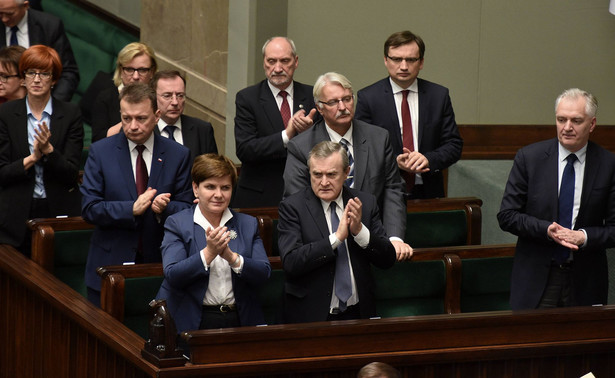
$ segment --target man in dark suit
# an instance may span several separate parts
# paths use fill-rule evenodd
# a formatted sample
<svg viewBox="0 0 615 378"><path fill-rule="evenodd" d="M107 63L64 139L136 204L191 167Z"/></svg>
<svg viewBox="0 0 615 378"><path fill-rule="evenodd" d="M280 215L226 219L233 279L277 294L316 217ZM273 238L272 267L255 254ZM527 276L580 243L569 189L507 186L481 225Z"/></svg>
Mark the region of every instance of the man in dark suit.
<svg viewBox="0 0 615 378"><path fill-rule="evenodd" d="M155 129L156 133L173 140L183 145L189 149L191 153L191 162L196 156L207 153L218 153L212 125L208 122L192 117L183 114L185 102L185 80L178 71L160 71L155 74L150 83L157 94L157 98L158 108L161 112L159 120Z"/></svg>
<svg viewBox="0 0 615 378"><path fill-rule="evenodd" d="M327 140L346 144L351 162L351 179L346 182L348 186L374 195L382 212L382 221L387 234L395 247L399 261L411 258L412 248L403 242L406 222L406 206L403 196L403 185L395 161L389 140L389 134L382 129L358 120L353 121L354 109L354 98L350 81L341 74L330 72L318 77L314 87L314 98L319 101L317 108L323 119L315 123L313 127L290 141L288 145L288 155L284 173L285 197L299 191L309 185L308 155L313 146L322 141Z"/></svg>
<svg viewBox="0 0 615 378"><path fill-rule="evenodd" d="M101 282L95 270L101 266L122 264L126 262L161 262L160 247L163 235L163 225L168 216L190 206L193 200L190 177L190 153L187 148L153 133L160 113L157 109L156 94L150 86L145 84L134 84L124 88L120 95L120 106L123 132L101 140L91 145L85 170L81 191L83 196L82 209L83 219L97 226L92 236L86 267L85 279L88 290L88 297L94 304L99 304Z"/></svg>
<svg viewBox="0 0 615 378"><path fill-rule="evenodd" d="M395 249L387 238L382 225L376 200L373 195L345 187L344 183L350 173L349 158L342 145L329 141L322 141L311 150L308 159L311 184L280 203L279 214L279 242L281 259L286 276L284 303L284 320L289 323L368 318L376 315L373 279L371 275L371 265L386 269L395 264Z"/></svg>
<svg viewBox="0 0 615 378"><path fill-rule="evenodd" d="M594 96L584 91L575 88L564 91L556 101L556 116L557 138L540 142L524 147L518 151L508 180L498 216L499 223L501 228L518 236L512 275L510 304L513 310L582 305L606 304L608 284L606 248L615 246L615 155L590 141L589 137L596 125L597 102Z"/></svg>
<svg viewBox="0 0 615 378"><path fill-rule="evenodd" d="M294 72L298 65L298 59L294 42L286 37L273 37L266 42L263 47L264 68L267 79L255 85L239 91L236 96L235 138L237 156L242 162L239 179L232 203L232 207L246 207L277 206L282 197L284 184L282 176L287 155L286 146L293 137L312 126L316 112L312 94L312 87L292 80ZM289 120L283 120L283 112Z"/></svg>
<svg viewBox="0 0 615 378"><path fill-rule="evenodd" d="M389 131L393 148L399 168L406 183L406 194L408 198L436 198L445 196L442 170L454 164L461 156L463 143L456 124L448 89L437 84L416 78L423 67L425 47L423 40L409 31L393 33L384 44L384 63L390 76L375 83L359 91L355 118L384 128Z"/></svg>
<svg viewBox="0 0 615 378"><path fill-rule="evenodd" d="M5 28L0 28L0 48L15 44L27 47L39 44L54 48L60 56L62 64L62 73L60 78L53 88L53 96L59 100L70 101L78 86L80 78L77 64L69 41L65 33L62 21L55 16L29 8L28 0L0 0L0 11Z"/></svg>

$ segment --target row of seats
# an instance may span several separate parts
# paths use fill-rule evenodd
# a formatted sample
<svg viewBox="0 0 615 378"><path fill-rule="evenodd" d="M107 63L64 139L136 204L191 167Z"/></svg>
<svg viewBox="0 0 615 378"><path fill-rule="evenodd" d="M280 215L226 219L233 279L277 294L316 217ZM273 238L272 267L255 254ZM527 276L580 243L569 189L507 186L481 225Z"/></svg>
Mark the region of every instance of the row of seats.
<svg viewBox="0 0 615 378"><path fill-rule="evenodd" d="M471 261L473 255L446 245L469 245L480 244L482 200L472 197L410 201L408 207L408 230L407 240L413 246L427 249L417 251L411 262L398 263L390 270L373 269L376 278L379 313L383 317L417 315L500 309L507 307L510 268L512 257L489 262L483 258L495 252L487 248L476 264ZM85 263L93 226L87 223L80 217L58 219L35 219L28 222L32 232L32 259L77 291L85 295L86 291L83 281ZM156 293L162 281L162 267L158 264L153 265L146 264L126 267L104 267L98 270L103 278L102 308L145 337L148 314L148 303ZM240 209L246 213L250 213L258 218L261 236L268 252L273 268L271 277L261 290L261 298L268 323L279 322L280 299L282 295L284 276L277 250L277 208L256 209ZM465 301L471 296L460 293L480 293L482 289L485 295L479 294L469 302ZM490 274L499 280L496 286L493 279L485 275ZM485 262L489 267L474 268ZM486 247L474 246L467 248L480 249ZM477 305L481 300L484 305Z"/></svg>

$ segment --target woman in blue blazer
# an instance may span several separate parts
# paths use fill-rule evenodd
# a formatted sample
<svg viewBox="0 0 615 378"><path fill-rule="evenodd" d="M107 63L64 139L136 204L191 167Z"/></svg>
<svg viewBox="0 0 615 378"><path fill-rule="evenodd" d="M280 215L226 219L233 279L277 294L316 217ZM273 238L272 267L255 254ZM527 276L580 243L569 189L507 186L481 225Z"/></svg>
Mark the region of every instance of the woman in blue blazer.
<svg viewBox="0 0 615 378"><path fill-rule="evenodd" d="M214 154L204 154L195 159L192 170L193 190L199 204L171 216L166 220L164 238L161 247L165 277L156 299L165 299L178 331L246 326L264 324L264 319L257 293L258 286L264 283L269 277L271 269L263 244L258 232L257 220L251 216L234 212L228 208L237 176L234 164L226 157Z"/></svg>

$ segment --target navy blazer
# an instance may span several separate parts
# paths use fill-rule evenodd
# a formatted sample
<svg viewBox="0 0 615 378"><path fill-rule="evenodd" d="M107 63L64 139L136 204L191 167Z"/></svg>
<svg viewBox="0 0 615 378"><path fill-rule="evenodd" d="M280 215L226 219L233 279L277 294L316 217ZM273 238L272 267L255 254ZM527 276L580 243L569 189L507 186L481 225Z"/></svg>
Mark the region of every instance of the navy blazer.
<svg viewBox="0 0 615 378"><path fill-rule="evenodd" d="M69 41L66 35L62 21L56 16L30 8L27 12L27 18L29 41L30 46L39 44L48 46L54 48L60 56L62 67L62 74L58 81L53 88L53 96L58 99L64 101L70 101L78 86L80 79L78 67ZM6 46L6 32L4 26L0 28L0 48Z"/></svg>
<svg viewBox="0 0 615 378"><path fill-rule="evenodd" d="M552 257L557 244L547 237L547 227L558 219L558 140L554 138L527 146L519 150L510 173L499 212L497 216L501 228L518 236L512 275L510 304L513 310L537 308L546 286ZM615 246L615 155L592 142L588 142L580 207L574 229L584 229L587 233L587 245L573 253L574 263L573 278L575 297L578 305L605 304L607 300L608 284L607 263L605 249Z"/></svg>
<svg viewBox="0 0 615 378"><path fill-rule="evenodd" d="M327 224L321 201L309 187L281 201L279 209L279 247L285 276L284 321L289 323L325 321L328 315L332 296L337 252L332 249L329 239L331 232ZM381 221L375 197L370 194L343 187L342 197L345 206L350 198L359 197L362 203L362 224L370 230L369 245L363 250L350 234L347 240L348 249L358 293L361 319L376 316L375 287L371 273L371 265L384 269L394 266L396 258L395 249L386 236Z"/></svg>
<svg viewBox="0 0 615 378"><path fill-rule="evenodd" d="M133 213L133 205L137 198L136 186L127 139L124 133L119 133L91 145L85 169L81 191L83 195L82 208L82 216L88 222L96 225L92 238L86 266L86 286L100 291L100 278L96 273L96 269L101 266L122 264L135 261L140 235L142 235L143 262L161 262L160 247L163 235L163 224L168 216L191 206L193 199L190 172L191 166L189 149L158 135L154 135L154 147L148 185L157 190L157 194L171 193L171 200L162 215L158 216L149 208L143 215L135 217Z"/></svg>
<svg viewBox="0 0 615 378"><path fill-rule="evenodd" d="M198 118L188 116L183 114L179 117L181 118L183 145L189 149L191 153L191 161L193 162L195 157L202 154L211 153L217 154L218 152L214 135L214 131L211 123L205 121ZM155 127L155 133L160 134L159 128Z"/></svg>
<svg viewBox="0 0 615 378"><path fill-rule="evenodd" d="M26 222L30 214L35 181L34 167L24 171L23 159L30 155L28 140L26 98L7 102L0 107L0 244L21 245L26 235ZM51 133L50 142L54 148L53 152L40 160L44 170L43 179L50 208L50 213L54 216L61 215L76 216L80 214L81 195L78 188L79 170L82 153L84 134L80 111L77 105L51 98L52 112L49 125Z"/></svg>
<svg viewBox="0 0 615 378"><path fill-rule="evenodd" d="M425 193L430 197L444 197L444 189L443 178L441 170L449 167L460 159L463 145L455 119L448 89L437 84L417 78L419 102L418 151L428 159L430 166L430 171L422 174ZM402 153L403 145L399 122L393 94L389 78L387 77L357 92L357 104L355 118L384 128L389 131L394 154L396 156Z"/></svg>
<svg viewBox="0 0 615 378"><path fill-rule="evenodd" d="M92 120L91 124L92 132L92 143L107 137L107 130L121 121L119 93L117 87L113 86L100 91L92 106Z"/></svg>
<svg viewBox="0 0 615 378"><path fill-rule="evenodd" d="M259 83L239 91L236 96L235 137L237 157L241 160L242 164L237 185L232 202L232 207L248 207L277 206L282 198L284 183L282 178L287 154L282 138L281 133L285 128L275 99L268 85L266 79ZM301 109L305 110L307 115L315 106L312 91L312 86L294 82L293 114Z"/></svg>
<svg viewBox="0 0 615 378"><path fill-rule="evenodd" d="M354 188L374 195L377 199L379 207L382 211L382 221L387 234L403 239L405 234L406 218L406 206L403 196L403 185L389 141L389 135L385 130L365 123L359 120L353 120L354 177ZM284 197L288 196L310 185L309 171L307 165L308 156L311 149L320 142L329 139L324 120L320 120L310 129L305 131L291 140L288 145L288 155L284 173Z"/></svg>
<svg viewBox="0 0 615 378"><path fill-rule="evenodd" d="M209 270L206 271L199 252L207 245L205 230L194 222L195 205L169 217L165 225L165 232L162 244L162 253L164 273L165 278L157 295L156 299L165 299L169 310L174 320L179 333L200 328L203 300L209 284ZM260 237L256 218L245 214L237 213L231 210L233 217L225 224L229 229L237 232L238 237L229 241L229 248L243 257L244 263L240 276L231 269L233 289L241 326L252 326L264 324L264 317L258 297L258 287L269 278L271 270L270 264Z"/></svg>

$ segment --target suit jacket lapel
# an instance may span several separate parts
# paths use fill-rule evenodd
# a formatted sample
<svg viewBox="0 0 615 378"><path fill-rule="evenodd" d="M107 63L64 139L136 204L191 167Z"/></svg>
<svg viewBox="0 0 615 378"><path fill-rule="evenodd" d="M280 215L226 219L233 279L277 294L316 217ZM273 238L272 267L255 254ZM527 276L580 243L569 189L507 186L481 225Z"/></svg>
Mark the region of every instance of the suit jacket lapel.
<svg viewBox="0 0 615 378"><path fill-rule="evenodd" d="M548 202L550 213L545 216L551 215L552 219L557 220L559 210L558 199L559 188L558 187L558 142L556 138L549 145L545 151L544 160L545 161L537 163L542 167L542 173L546 183L549 183L546 187L547 193L545 193L543 198Z"/></svg>
<svg viewBox="0 0 615 378"><path fill-rule="evenodd" d="M385 109L380 110L386 112L390 117L390 123L395 129L393 135L394 140L391 141L392 144L396 144L403 147L403 143L401 135L401 131L398 117L397 116L398 112L395 103L393 91L388 77L383 84L384 90L384 95Z"/></svg>
<svg viewBox="0 0 615 378"><path fill-rule="evenodd" d="M117 140L116 149L117 153L116 154L117 166L119 166L121 175L126 183L126 187L132 199L136 200L138 196L137 197L136 184L132 164L130 152L127 139L124 133L119 133L116 140Z"/></svg>
<svg viewBox="0 0 615 378"><path fill-rule="evenodd" d="M301 109L305 109L306 115L309 113L310 109L308 109L306 104L309 102L308 97L309 94L303 91L303 87L299 86L295 81L294 86L293 111L291 115L295 113Z"/></svg>
<svg viewBox="0 0 615 378"><path fill-rule="evenodd" d="M59 106L57 101L54 101L52 96L50 99L52 102L52 113L50 119L51 136L50 139L51 144L55 146L59 144L59 138L66 138L67 136L65 130L64 130L67 125L61 120L64 118L64 112L61 105Z"/></svg>
<svg viewBox="0 0 615 378"><path fill-rule="evenodd" d="M417 78L418 94L419 121L418 130L418 143L416 144L421 151L421 143L424 132L425 125L428 120L429 114L429 108L428 110L429 101L428 96L422 85L422 80Z"/></svg>
<svg viewBox="0 0 615 378"><path fill-rule="evenodd" d="M284 128L283 121L281 115L274 97L268 85L266 80L261 82L259 102L263 109L266 115L269 120L269 125L272 131L268 134L272 134L276 132L281 132Z"/></svg>
<svg viewBox="0 0 615 378"><path fill-rule="evenodd" d="M597 176L600 171L601 163L602 163L597 153L594 145L590 142L587 147L586 154L585 169L581 195L579 212L577 215L577 221L575 224L575 228L579 228L583 224L578 222L583 218L584 212L583 210L587 207L587 202L589 201L589 197Z"/></svg>
<svg viewBox="0 0 615 378"><path fill-rule="evenodd" d="M21 99L22 105L19 109L15 111L14 115L15 119L14 121L14 125L20 125L19 127L9 128L9 133L16 132L16 140L19 141L20 156L30 156L29 141L28 143L27 113L25 99Z"/></svg>
<svg viewBox="0 0 615 378"><path fill-rule="evenodd" d="M163 170L165 158L165 150L161 144L161 140L162 136L158 135L154 135L154 147L153 149L151 165L148 183L148 186L151 187L156 188L160 177Z"/></svg>
<svg viewBox="0 0 615 378"><path fill-rule="evenodd" d="M361 127L370 127L368 126L361 125L361 121L355 120L353 122L353 129L354 171L354 188L361 190L364 185L364 181L366 176L367 166L369 159L369 151L366 139L362 131Z"/></svg>
<svg viewBox="0 0 615 378"><path fill-rule="evenodd" d="M306 194L306 206L309 213L321 234L322 237L327 237L331 233L327 224L320 199L316 196L310 188L306 188L305 192Z"/></svg>
<svg viewBox="0 0 615 378"><path fill-rule="evenodd" d="M196 145L197 141L196 134L193 130L195 125L191 122L183 115L180 116L181 122L181 130L183 141L183 145L192 151L197 151Z"/></svg>

